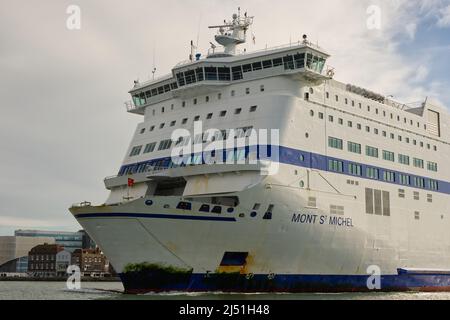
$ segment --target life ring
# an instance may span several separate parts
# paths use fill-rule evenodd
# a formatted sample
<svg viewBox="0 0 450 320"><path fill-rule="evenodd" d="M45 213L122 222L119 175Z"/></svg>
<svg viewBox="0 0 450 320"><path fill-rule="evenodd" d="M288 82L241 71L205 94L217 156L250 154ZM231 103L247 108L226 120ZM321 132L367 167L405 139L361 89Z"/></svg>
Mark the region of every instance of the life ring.
<svg viewBox="0 0 450 320"><path fill-rule="evenodd" d="M273 280L275 278L275 274L273 273L271 273L267 276L268 280Z"/></svg>

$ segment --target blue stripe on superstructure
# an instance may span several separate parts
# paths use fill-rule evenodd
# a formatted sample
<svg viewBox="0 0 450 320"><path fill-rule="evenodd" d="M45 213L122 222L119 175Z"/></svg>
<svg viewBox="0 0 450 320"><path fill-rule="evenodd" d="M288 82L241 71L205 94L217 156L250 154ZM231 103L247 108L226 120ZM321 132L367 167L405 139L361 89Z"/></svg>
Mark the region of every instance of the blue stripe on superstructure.
<svg viewBox="0 0 450 320"><path fill-rule="evenodd" d="M232 217L211 217L203 216L181 215L152 214L128 213L91 213L87 214L78 214L74 216L78 219L87 218L104 218L111 217L116 218L114 217L125 218L123 217L132 218L141 218L162 219L187 220L195 220L214 221L236 222L236 219Z"/></svg>
<svg viewBox="0 0 450 320"><path fill-rule="evenodd" d="M441 193L450 194L450 182L435 179L428 177L415 175L405 172L397 171L390 169L347 160L328 156L282 146L279 147L279 158L266 156L261 156L261 149L271 148L272 146L259 145L255 146L245 147L246 151L258 149L257 160L270 160L285 164L335 173L353 177L354 178L365 179L407 187ZM170 166L171 161L171 157L164 157L128 165L123 165L118 174L124 174L128 168L132 167L135 174L138 167L150 163L154 164L158 162L162 163L163 168ZM343 162L343 172L336 172L328 169L328 161L329 159ZM361 176L353 175L348 172L348 163L356 164L361 166ZM379 179L373 179L365 176L365 172L367 167L378 169L379 173ZM381 180L385 171L392 172L395 174L395 182ZM414 178L420 178L425 179L425 187L421 188L413 185L412 182ZM408 185L399 183L399 174L408 175L411 183ZM438 182L438 190L429 189L426 183L430 180ZM234 149L229 149L224 152L234 151ZM299 158L303 155L303 161ZM235 148L239 150L244 148Z"/></svg>

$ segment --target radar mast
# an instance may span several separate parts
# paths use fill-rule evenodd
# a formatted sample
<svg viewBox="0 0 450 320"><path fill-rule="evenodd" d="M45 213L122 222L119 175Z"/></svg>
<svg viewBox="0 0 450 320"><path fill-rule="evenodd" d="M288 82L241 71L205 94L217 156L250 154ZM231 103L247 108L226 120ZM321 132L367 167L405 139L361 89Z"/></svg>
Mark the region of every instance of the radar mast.
<svg viewBox="0 0 450 320"><path fill-rule="evenodd" d="M231 21L224 21L224 25L209 26L210 29L218 29L218 33L215 37L216 42L224 47L224 54L229 55L234 55L236 52L236 45L242 44L246 42L246 35L247 31L253 22L253 17L248 16L246 12L242 18L240 11L240 8L238 8L238 13L233 14Z"/></svg>

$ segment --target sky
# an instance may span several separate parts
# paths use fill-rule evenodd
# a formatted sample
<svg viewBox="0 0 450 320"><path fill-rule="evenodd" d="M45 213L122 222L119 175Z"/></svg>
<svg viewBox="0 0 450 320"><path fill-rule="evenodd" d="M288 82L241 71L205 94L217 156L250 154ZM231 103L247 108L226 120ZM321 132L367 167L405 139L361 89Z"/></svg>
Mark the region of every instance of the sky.
<svg viewBox="0 0 450 320"><path fill-rule="evenodd" d="M216 32L206 27L229 19L239 6L255 18L251 31L257 43L250 41L244 46L249 51L296 42L304 34L331 54L328 64L336 69L335 79L367 88L406 103L422 101L428 96L434 103L450 107L450 0L288 0L276 1L246 0L169 0L161 1L127 0L42 0L38 2L19 0L0 0L0 165L0 235L11 235L15 229L77 230L81 228L68 211L71 204L87 200L97 204L104 203L108 194L102 179L117 173L137 124L142 121L141 116L126 113L124 105L134 80L144 81L150 79L155 65L157 77L170 73L175 64L188 58L191 40L198 44L198 51L205 54ZM73 12L67 10L72 4L80 8L80 29L70 30Z"/></svg>

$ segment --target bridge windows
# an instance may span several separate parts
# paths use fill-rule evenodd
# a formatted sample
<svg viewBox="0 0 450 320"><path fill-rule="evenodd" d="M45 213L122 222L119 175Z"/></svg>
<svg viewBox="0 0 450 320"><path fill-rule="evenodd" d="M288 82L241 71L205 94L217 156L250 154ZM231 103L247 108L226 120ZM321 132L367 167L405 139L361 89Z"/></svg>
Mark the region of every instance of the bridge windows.
<svg viewBox="0 0 450 320"><path fill-rule="evenodd" d="M218 70L218 75L219 81L230 81L230 68L228 67L219 67Z"/></svg>
<svg viewBox="0 0 450 320"><path fill-rule="evenodd" d="M283 65L283 63L282 58L276 58L274 59L273 60L273 67L275 67Z"/></svg>
<svg viewBox="0 0 450 320"><path fill-rule="evenodd" d="M264 69L271 68L272 68L272 60L266 60L262 62L263 67Z"/></svg>
<svg viewBox="0 0 450 320"><path fill-rule="evenodd" d="M205 79L207 80L211 80L213 81L218 80L217 69L216 67L205 67Z"/></svg>
<svg viewBox="0 0 450 320"><path fill-rule="evenodd" d="M232 67L232 71L233 81L239 80L243 79L243 75L242 68L241 66L234 66L236 67Z"/></svg>
<svg viewBox="0 0 450 320"><path fill-rule="evenodd" d="M252 67L253 71L261 70L262 68L262 62L254 62L256 63L252 63Z"/></svg>

